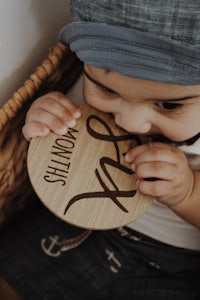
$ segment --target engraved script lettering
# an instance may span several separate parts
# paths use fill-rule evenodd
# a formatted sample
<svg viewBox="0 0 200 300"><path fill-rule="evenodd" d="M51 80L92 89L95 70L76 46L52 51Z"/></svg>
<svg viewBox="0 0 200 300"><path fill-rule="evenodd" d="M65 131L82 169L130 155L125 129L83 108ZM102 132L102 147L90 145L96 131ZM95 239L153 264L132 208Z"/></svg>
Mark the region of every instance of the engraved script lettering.
<svg viewBox="0 0 200 300"><path fill-rule="evenodd" d="M107 167L111 166L121 171L128 175L132 175L133 174L132 170L125 166L121 163L119 146L119 142L127 140L134 140L137 144L141 144L140 140L137 136L129 134L119 136L115 136L107 123L99 117L95 115L90 115L86 121L86 125L87 131L90 136L101 141L106 141L112 143L114 147L115 151L115 159L108 157L102 157L99 162L100 166L100 170L102 170L104 175L112 186L112 190L107 186L100 173L99 168L95 169L95 174L101 187L103 188L103 191L91 192L84 193L74 196L68 203L64 211L65 215L69 209L74 203L83 199L96 198L108 198L114 202L123 212L128 213L128 211L124 205L117 199L123 197L129 198L134 196L137 190L124 191L119 189L109 173ZM99 122L106 130L107 134L102 134L95 131L92 127L92 122Z"/></svg>
<svg viewBox="0 0 200 300"><path fill-rule="evenodd" d="M75 135L78 131L72 128L69 128L68 133L65 135L56 139L51 151L52 157L45 173L44 180L50 183L52 183L59 182L63 187L66 183L66 179L67 179L70 167L70 158L75 145L76 138Z"/></svg>

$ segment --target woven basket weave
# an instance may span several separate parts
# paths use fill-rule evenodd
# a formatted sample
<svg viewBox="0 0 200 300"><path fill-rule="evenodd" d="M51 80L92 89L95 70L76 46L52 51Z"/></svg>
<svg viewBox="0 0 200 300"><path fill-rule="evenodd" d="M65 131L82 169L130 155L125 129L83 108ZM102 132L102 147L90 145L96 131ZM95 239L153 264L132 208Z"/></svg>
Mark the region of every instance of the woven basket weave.
<svg viewBox="0 0 200 300"><path fill-rule="evenodd" d="M82 64L78 59L69 49L69 48L59 43L54 48L50 50L48 56L29 78L29 79L25 81L23 86L14 93L11 99L10 98L0 110L0 225L9 220L26 206L27 203L35 197L34 193L30 185L27 173L26 164L27 152L28 144L23 137L21 131L24 121L26 113L31 103L40 95L53 90L58 90L65 93L73 84L77 79L81 72L82 68Z"/></svg>

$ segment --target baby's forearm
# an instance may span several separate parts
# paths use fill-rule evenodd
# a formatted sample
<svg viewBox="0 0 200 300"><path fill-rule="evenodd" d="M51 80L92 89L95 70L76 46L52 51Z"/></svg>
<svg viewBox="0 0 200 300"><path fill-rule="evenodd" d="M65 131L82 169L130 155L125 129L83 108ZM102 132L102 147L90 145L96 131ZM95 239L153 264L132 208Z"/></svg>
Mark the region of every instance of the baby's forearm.
<svg viewBox="0 0 200 300"><path fill-rule="evenodd" d="M194 179L193 188L189 197L186 198L178 204L170 207L176 214L185 220L189 223L199 228L200 228L200 172L194 171Z"/></svg>

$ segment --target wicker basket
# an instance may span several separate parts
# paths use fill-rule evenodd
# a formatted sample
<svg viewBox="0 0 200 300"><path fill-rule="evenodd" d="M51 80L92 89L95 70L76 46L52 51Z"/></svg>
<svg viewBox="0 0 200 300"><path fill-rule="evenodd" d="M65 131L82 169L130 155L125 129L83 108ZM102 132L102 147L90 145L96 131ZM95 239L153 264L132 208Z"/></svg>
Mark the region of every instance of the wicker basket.
<svg viewBox="0 0 200 300"><path fill-rule="evenodd" d="M27 110L32 102L40 95L53 90L58 90L65 93L73 84L77 79L81 72L82 68L82 64L77 58L69 49L69 48L59 43L54 48L50 50L48 56L23 85L7 102L0 110L0 224L2 224L18 213L20 211L31 201L36 197L30 185L27 173L26 164L27 150L28 144L22 136L21 131Z"/></svg>

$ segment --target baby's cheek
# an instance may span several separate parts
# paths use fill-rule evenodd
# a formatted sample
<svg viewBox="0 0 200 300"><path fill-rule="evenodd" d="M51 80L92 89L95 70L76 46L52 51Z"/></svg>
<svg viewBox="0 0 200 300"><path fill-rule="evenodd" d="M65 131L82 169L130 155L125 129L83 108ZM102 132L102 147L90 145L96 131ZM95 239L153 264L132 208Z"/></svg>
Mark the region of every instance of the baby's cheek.
<svg viewBox="0 0 200 300"><path fill-rule="evenodd" d="M131 122L129 122L129 121L125 116L125 118L119 113L114 113L114 115L113 113L116 125L125 130L125 131L131 133L129 132L133 132L132 128L131 127Z"/></svg>
<svg viewBox="0 0 200 300"><path fill-rule="evenodd" d="M90 105L94 108L100 111L105 112L111 113L112 112L110 107L109 107L108 103L107 103L102 99L99 97L95 95L86 95L85 99L86 103Z"/></svg>
<svg viewBox="0 0 200 300"><path fill-rule="evenodd" d="M102 105L98 105L98 102L95 96L86 96L85 99L86 103L90 105L92 107L101 111L102 111L101 106Z"/></svg>
<svg viewBox="0 0 200 300"><path fill-rule="evenodd" d="M98 98L96 94L92 91L91 90L86 84L84 87L84 90L83 90L85 102L95 108L98 108L96 107L98 103Z"/></svg>

